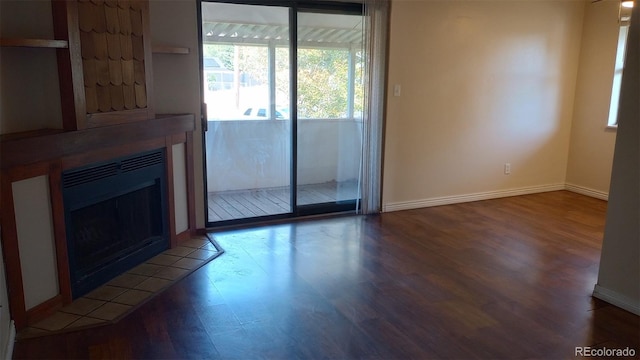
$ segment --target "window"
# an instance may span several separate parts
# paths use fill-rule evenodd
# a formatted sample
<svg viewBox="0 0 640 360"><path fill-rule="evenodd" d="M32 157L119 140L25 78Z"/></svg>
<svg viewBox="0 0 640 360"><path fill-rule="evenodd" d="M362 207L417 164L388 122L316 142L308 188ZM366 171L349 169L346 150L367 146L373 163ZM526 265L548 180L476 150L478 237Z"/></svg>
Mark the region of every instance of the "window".
<svg viewBox="0 0 640 360"><path fill-rule="evenodd" d="M287 119L290 114L290 74L289 25L259 20L244 23L227 20L221 14L211 14L203 22L203 69L207 82L204 94L209 121L246 120L266 120ZM362 48L362 16L331 14L332 23L325 24L321 21L325 15L313 13L304 13L299 21L304 21L298 32L298 43L297 114L299 119L326 120L358 120L362 118L364 99L364 60ZM224 10L225 5L215 5Z"/></svg>
<svg viewBox="0 0 640 360"><path fill-rule="evenodd" d="M629 18L625 16L625 8L621 6L621 14L620 23L621 23L618 40L615 63L609 113L608 120L608 127L616 127L618 122L618 111L622 78L623 73L626 48L626 43L629 27Z"/></svg>

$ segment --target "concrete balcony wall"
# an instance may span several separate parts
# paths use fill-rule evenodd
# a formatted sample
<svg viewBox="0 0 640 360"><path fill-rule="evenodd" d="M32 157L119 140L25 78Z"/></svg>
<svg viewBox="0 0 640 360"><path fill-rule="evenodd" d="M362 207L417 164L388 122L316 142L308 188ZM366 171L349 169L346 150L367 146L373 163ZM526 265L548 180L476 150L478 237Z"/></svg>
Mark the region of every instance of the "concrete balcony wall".
<svg viewBox="0 0 640 360"><path fill-rule="evenodd" d="M259 189L286 186L290 185L291 129L291 121L275 120L241 120L237 121L209 121L206 139L207 187L209 192L250 189ZM361 136L362 122L343 119L305 119L298 122L298 184L302 185L323 183L334 181L358 180L361 155Z"/></svg>

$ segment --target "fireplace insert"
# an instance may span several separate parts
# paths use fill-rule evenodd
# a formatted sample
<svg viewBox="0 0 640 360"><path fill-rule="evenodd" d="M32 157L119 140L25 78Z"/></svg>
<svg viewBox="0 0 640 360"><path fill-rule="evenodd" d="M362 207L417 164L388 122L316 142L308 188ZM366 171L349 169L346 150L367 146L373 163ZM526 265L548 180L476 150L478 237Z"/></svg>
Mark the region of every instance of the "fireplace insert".
<svg viewBox="0 0 640 360"><path fill-rule="evenodd" d="M122 273L169 248L169 241L165 159L165 153L163 149L138 154L63 172L62 181L71 287L74 300Z"/></svg>

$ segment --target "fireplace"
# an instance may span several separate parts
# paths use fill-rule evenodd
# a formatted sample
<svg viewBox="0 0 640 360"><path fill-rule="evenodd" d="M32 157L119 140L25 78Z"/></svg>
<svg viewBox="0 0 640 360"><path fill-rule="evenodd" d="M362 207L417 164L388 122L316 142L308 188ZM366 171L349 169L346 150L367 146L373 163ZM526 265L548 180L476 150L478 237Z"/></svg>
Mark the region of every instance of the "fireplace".
<svg viewBox="0 0 640 360"><path fill-rule="evenodd" d="M95 164L67 171L62 174L63 194L67 239L67 246L72 295L74 299L83 295L129 269L169 248L169 240L165 159L164 148Z"/></svg>

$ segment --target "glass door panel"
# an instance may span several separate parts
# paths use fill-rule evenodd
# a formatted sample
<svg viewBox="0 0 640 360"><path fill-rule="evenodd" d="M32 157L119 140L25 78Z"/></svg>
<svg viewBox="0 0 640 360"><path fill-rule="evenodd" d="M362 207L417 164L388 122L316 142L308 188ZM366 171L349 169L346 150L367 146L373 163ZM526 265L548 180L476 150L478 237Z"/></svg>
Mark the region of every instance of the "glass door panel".
<svg viewBox="0 0 640 360"><path fill-rule="evenodd" d="M362 98L362 15L331 14L300 12L298 15L297 70L297 180L296 192L298 206L303 207L322 205L326 207L331 205L352 204L354 209L356 200L360 198L359 187L360 166L362 146L361 140L363 103Z"/></svg>
<svg viewBox="0 0 640 360"><path fill-rule="evenodd" d="M205 137L208 201L208 223L292 213L293 208L291 201L291 119L289 113L290 94L289 37L289 9L281 7L202 2L203 88L208 130Z"/></svg>

